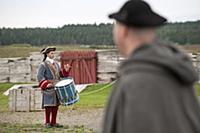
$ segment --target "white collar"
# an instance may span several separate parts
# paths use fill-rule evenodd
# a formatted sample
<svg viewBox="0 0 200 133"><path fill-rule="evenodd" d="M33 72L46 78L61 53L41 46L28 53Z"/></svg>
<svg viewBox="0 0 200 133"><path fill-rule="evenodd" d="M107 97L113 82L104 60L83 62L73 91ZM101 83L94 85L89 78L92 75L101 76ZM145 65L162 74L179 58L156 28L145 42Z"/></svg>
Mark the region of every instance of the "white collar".
<svg viewBox="0 0 200 133"><path fill-rule="evenodd" d="M46 61L49 61L52 65L54 63L54 59L51 59L48 57L47 56Z"/></svg>

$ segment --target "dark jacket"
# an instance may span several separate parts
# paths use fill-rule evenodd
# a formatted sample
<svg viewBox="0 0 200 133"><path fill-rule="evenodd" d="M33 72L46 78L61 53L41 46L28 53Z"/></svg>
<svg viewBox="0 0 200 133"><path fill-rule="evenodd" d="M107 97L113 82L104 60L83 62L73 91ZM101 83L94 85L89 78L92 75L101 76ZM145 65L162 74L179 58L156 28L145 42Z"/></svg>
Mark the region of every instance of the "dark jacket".
<svg viewBox="0 0 200 133"><path fill-rule="evenodd" d="M107 108L104 122L103 133L200 133L200 108L195 93L193 85L199 79L191 62L187 56L171 45L155 45L144 45L136 50L127 60L122 63L119 74L119 78L111 95Z"/></svg>

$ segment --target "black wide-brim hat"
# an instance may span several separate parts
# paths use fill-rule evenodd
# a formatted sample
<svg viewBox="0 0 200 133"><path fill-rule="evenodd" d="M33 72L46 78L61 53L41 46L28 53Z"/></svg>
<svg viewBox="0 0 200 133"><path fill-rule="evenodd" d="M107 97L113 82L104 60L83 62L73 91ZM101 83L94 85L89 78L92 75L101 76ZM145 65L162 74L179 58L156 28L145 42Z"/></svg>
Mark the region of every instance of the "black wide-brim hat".
<svg viewBox="0 0 200 133"><path fill-rule="evenodd" d="M141 28L148 27L155 27L163 25L167 22L167 19L154 12L149 5L149 4L144 1L140 0L130 0L126 2L119 11L120 12L114 13L109 15L109 18L114 19L119 22L124 24L128 26L141 27Z"/></svg>
<svg viewBox="0 0 200 133"><path fill-rule="evenodd" d="M52 46L51 47L47 47L42 49L41 52L42 54L46 54L52 51L56 51L56 47Z"/></svg>

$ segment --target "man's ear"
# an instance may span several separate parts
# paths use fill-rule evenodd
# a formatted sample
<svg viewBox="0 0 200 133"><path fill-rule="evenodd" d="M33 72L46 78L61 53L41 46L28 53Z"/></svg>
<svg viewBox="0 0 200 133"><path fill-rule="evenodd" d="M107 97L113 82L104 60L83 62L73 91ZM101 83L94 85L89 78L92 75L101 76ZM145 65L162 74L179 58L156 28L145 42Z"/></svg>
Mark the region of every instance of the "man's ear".
<svg viewBox="0 0 200 133"><path fill-rule="evenodd" d="M122 27L121 25L121 35L124 39L128 36L129 32L129 30L127 26L123 25Z"/></svg>

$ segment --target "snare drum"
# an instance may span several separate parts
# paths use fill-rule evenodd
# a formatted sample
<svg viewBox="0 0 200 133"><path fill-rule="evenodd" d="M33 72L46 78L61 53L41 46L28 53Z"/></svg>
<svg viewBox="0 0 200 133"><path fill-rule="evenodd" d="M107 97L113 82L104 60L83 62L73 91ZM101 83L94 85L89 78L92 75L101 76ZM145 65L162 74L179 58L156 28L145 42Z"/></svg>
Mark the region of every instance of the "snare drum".
<svg viewBox="0 0 200 133"><path fill-rule="evenodd" d="M72 78L68 78L66 79L65 79L59 82L55 85L55 89L59 100L61 104L66 105L66 106L69 105L76 103L79 99L79 96L77 90L76 90L74 82Z"/></svg>

